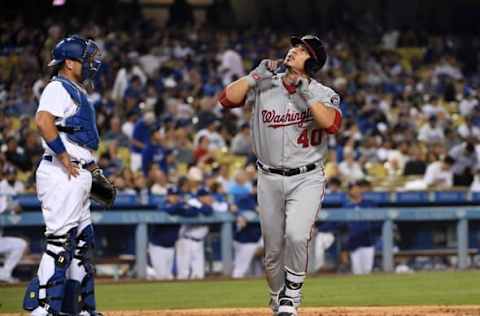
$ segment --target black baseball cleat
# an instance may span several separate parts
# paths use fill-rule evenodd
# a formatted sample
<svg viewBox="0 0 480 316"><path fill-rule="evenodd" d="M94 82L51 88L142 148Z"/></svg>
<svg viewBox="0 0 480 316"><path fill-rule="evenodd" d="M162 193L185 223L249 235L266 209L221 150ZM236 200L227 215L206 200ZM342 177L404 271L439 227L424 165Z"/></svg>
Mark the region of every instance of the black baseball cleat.
<svg viewBox="0 0 480 316"><path fill-rule="evenodd" d="M277 316L297 316L297 311L295 307L294 301L292 298L288 297L282 297L280 298L279 299L279 305L278 312Z"/></svg>

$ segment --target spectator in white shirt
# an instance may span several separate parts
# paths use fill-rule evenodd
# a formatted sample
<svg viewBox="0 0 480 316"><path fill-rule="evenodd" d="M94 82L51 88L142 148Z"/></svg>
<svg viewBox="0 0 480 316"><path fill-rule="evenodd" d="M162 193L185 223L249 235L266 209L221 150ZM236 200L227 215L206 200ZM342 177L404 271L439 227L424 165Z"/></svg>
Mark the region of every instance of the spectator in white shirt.
<svg viewBox="0 0 480 316"><path fill-rule="evenodd" d="M168 184L168 179L165 173L161 170L157 164L152 166L149 172L149 177L153 184L150 190L152 194L165 195L167 194Z"/></svg>
<svg viewBox="0 0 480 316"><path fill-rule="evenodd" d="M471 138L473 138L480 139L480 128L474 125L473 125L471 117L467 116L465 118L465 122L459 126L457 130L459 135L464 139Z"/></svg>
<svg viewBox="0 0 480 316"><path fill-rule="evenodd" d="M441 106L440 98L437 97L439 96L432 96L429 103L426 104L421 107L422 111L426 117L436 116L437 117L445 117L447 114L446 110Z"/></svg>
<svg viewBox="0 0 480 316"><path fill-rule="evenodd" d="M467 142L456 145L450 151L448 156L455 157L455 162L452 167L452 171L454 175L454 186L469 186L473 181L473 171L475 170L478 163L478 159L474 144L473 142Z"/></svg>
<svg viewBox="0 0 480 316"><path fill-rule="evenodd" d="M434 69L433 74L434 77L445 76L447 76L454 79L459 80L463 78L463 75L460 69L456 60L453 56L449 56L447 57L442 59Z"/></svg>
<svg viewBox="0 0 480 316"><path fill-rule="evenodd" d="M235 136L232 140L231 145L231 152L238 155L249 155L252 151L251 135L251 131L248 123L244 123L240 128L240 130Z"/></svg>
<svg viewBox="0 0 480 316"><path fill-rule="evenodd" d="M441 161L436 161L432 163L428 166L424 177L424 181L427 189L450 189L453 185L453 174L452 167L455 161L451 156L447 156Z"/></svg>
<svg viewBox="0 0 480 316"><path fill-rule="evenodd" d="M365 177L360 164L354 160L353 152L351 148L345 148L344 153L344 159L339 165L339 170L340 174L344 181L349 182L359 180Z"/></svg>
<svg viewBox="0 0 480 316"><path fill-rule="evenodd" d="M220 125L220 120L212 118L208 122L206 128L202 129L195 135L194 142L195 147L198 145L199 141L202 136L206 136L209 141L209 150L219 150L225 147L226 145L225 141L220 133L217 132L217 130Z"/></svg>
<svg viewBox="0 0 480 316"><path fill-rule="evenodd" d="M472 183L470 187L470 191L475 192L480 192L480 169L477 169L474 176L474 181Z"/></svg>
<svg viewBox="0 0 480 316"><path fill-rule="evenodd" d="M133 63L136 58L137 57L132 55L130 59L126 62L124 67L119 70L115 79L112 91L112 97L116 102L121 102L129 85L130 80L133 76L137 76L140 80L143 86L146 85L147 77L142 69L137 65Z"/></svg>
<svg viewBox="0 0 480 316"><path fill-rule="evenodd" d="M430 144L440 142L444 140L445 138L444 132L442 127L438 124L437 117L435 116L431 116L428 121L428 123L421 127L418 134L418 140L419 140L428 144Z"/></svg>
<svg viewBox="0 0 480 316"><path fill-rule="evenodd" d="M479 103L477 98L476 97L476 92L472 90L466 94L464 98L460 101L459 106L460 114L465 117L470 116L473 111L473 110Z"/></svg>
<svg viewBox="0 0 480 316"><path fill-rule="evenodd" d="M409 147L407 142L404 141L397 145L396 145L394 149L390 150L387 156L387 168L390 174L398 175L403 174L404 169L405 165L409 159Z"/></svg>
<svg viewBox="0 0 480 316"><path fill-rule="evenodd" d="M16 176L17 171L15 167L11 166L10 166L5 169L4 173L6 177L1 181L0 182L0 191L4 194L12 196L26 192L25 191L25 187L22 181L17 180L17 174Z"/></svg>
<svg viewBox="0 0 480 316"><path fill-rule="evenodd" d="M245 72L242 58L239 53L232 49L226 49L220 57L221 64L218 69L222 77L222 81L225 86L232 82L235 78L239 78L245 76Z"/></svg>

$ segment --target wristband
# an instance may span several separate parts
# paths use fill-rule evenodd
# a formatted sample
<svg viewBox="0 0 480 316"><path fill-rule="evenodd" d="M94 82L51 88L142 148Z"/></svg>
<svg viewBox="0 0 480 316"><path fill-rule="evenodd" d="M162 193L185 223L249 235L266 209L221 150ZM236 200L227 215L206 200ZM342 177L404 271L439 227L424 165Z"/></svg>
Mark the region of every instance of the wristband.
<svg viewBox="0 0 480 316"><path fill-rule="evenodd" d="M49 142L46 142L49 148L57 155L59 155L67 151L64 145L62 140L61 140L60 136L57 136L55 139Z"/></svg>

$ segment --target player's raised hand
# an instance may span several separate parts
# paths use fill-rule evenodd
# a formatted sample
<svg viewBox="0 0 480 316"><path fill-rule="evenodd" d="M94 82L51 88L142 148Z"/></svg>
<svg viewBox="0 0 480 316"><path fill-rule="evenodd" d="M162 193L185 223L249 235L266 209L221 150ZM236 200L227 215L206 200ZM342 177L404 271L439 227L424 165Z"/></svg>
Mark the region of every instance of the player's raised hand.
<svg viewBox="0 0 480 316"><path fill-rule="evenodd" d="M247 77L248 83L250 87L256 86L258 82L267 79L271 78L275 75L275 71L281 66L281 60L277 60L263 59L260 63L256 68L251 71Z"/></svg>
<svg viewBox="0 0 480 316"><path fill-rule="evenodd" d="M70 179L73 175L73 177L77 177L79 174L79 166L74 163L71 161L71 157L68 155L69 154L65 152L57 156L57 157L61 162L64 167L67 171L68 175L68 179Z"/></svg>
<svg viewBox="0 0 480 316"><path fill-rule="evenodd" d="M314 95L310 88L309 87L310 83L308 79L304 77L299 76L297 79L296 84L297 90L299 94L307 103L309 106L314 100Z"/></svg>

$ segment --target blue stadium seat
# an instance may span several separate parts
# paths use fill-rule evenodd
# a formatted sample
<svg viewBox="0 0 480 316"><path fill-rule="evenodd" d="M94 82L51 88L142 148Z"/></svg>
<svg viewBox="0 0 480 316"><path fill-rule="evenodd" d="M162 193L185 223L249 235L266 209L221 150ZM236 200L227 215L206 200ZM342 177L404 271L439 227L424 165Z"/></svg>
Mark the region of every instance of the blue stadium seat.
<svg viewBox="0 0 480 316"><path fill-rule="evenodd" d="M471 195L472 201L473 202L475 202L480 203L480 192L472 192L472 197Z"/></svg>
<svg viewBox="0 0 480 316"><path fill-rule="evenodd" d="M330 193L325 196L323 203L324 206L332 205L336 205L341 204L346 200L346 193L344 192L333 192L335 193Z"/></svg>
<svg viewBox="0 0 480 316"><path fill-rule="evenodd" d="M464 191L446 191L444 192L434 192L434 201L438 203L446 203L444 202L453 203L463 203L467 201L466 192Z"/></svg>
<svg viewBox="0 0 480 316"><path fill-rule="evenodd" d="M389 203L390 201L390 193L388 192L366 192L364 195L364 199L367 200L372 201L376 203Z"/></svg>
<svg viewBox="0 0 480 316"><path fill-rule="evenodd" d="M165 195L151 194L149 198L149 204L152 205L156 206L159 208L160 208L164 207L165 203Z"/></svg>
<svg viewBox="0 0 480 316"><path fill-rule="evenodd" d="M429 202L429 192L421 191L409 191L405 192L399 192L395 193L395 197L396 201L394 202L405 204L412 204L425 203Z"/></svg>
<svg viewBox="0 0 480 316"><path fill-rule="evenodd" d="M35 194L20 194L15 196L15 200L24 207L31 208L36 207L40 207L40 202Z"/></svg>

